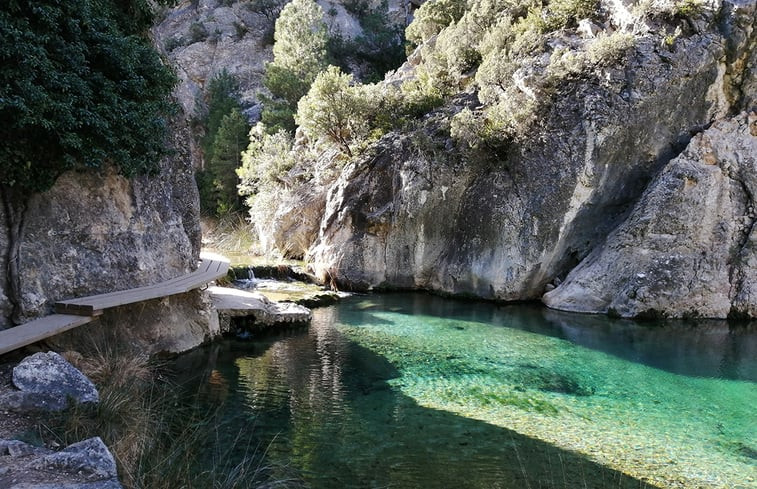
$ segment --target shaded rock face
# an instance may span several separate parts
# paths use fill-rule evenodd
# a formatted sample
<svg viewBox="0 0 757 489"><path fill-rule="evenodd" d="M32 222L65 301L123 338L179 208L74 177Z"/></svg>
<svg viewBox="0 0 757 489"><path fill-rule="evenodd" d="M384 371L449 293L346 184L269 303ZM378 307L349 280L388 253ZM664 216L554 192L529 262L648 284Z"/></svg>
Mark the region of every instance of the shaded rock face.
<svg viewBox="0 0 757 489"><path fill-rule="evenodd" d="M557 309L585 312L607 312L625 317L698 317L725 318L731 315L753 317L757 315L757 234L754 227L756 217L753 196L757 194L757 113L753 112L718 122L694 138L684 152L665 167L646 191L627 219L555 289L544 296L544 304Z"/></svg>
<svg viewBox="0 0 757 489"><path fill-rule="evenodd" d="M115 461L112 455L99 437L95 437L73 444L58 452L32 446L16 440L0 440L0 486L9 489L118 489L122 487L117 478L117 470Z"/></svg>
<svg viewBox="0 0 757 489"><path fill-rule="evenodd" d="M105 311L98 320L46 340L47 344L59 351L76 350L83 344L91 343L93 338L101 338L103 329L106 333L102 341L128 344L149 355L181 353L192 349L220 335L217 314L211 310L210 298L205 291L195 290L187 293L146 301L133 305L117 307Z"/></svg>
<svg viewBox="0 0 757 489"><path fill-rule="evenodd" d="M420 288L497 300L539 300L550 282L561 280L602 242L625 217L658 171L685 148L692 136L743 105L751 68L737 60L750 55L755 40L753 3L745 5L724 4L720 24L701 22L694 26L695 34L678 39L675 49L662 48L656 33L642 35L623 66L604 69L589 80L570 81L559 86L549 111L517 147L510 150L509 159L489 166L448 157L454 142L436 136L437 150L424 153L416 142L417 134L396 134L385 137L370 155L347 167L330 191L318 239L309 252L315 271L322 279L332 279L345 288L366 289L376 287ZM425 132L433 131L434 122L427 122Z"/></svg>
<svg viewBox="0 0 757 489"><path fill-rule="evenodd" d="M130 180L118 175L112 167L99 172L69 173L63 174L49 191L32 196L26 214L24 235L21 245L20 267L23 320L48 314L54 301L147 285L180 275L196 267L200 240L198 195L191 166L183 149L188 133L182 125L177 125L174 146L179 151L176 156L161 162L159 175L140 176Z"/></svg>
<svg viewBox="0 0 757 489"><path fill-rule="evenodd" d="M189 131L184 122L175 122L172 135L175 154L161 162L159 174L126 179L110 167L100 172L69 173L62 175L50 191L32 197L27 211L20 255L22 307L21 321L50 314L55 301L148 285L184 274L197 266L201 236L199 221L199 199L189 154ZM209 333L207 320L209 305L197 294L190 294L181 300L193 302L176 310L152 316L164 320L146 344L170 345L171 331L176 331L176 345L199 344ZM121 312L117 316L106 314L97 324L108 322L109 326L130 328L136 332L142 323L155 324L151 321L129 322L130 313ZM5 299L5 281L0 279L0 326L9 326L10 305ZM7 251L6 229L3 224L0 228L0 260L4 268ZM182 337L188 330L195 336L191 341ZM133 305L134 312L144 310L144 305ZM148 335L149 331L144 326L140 334Z"/></svg>

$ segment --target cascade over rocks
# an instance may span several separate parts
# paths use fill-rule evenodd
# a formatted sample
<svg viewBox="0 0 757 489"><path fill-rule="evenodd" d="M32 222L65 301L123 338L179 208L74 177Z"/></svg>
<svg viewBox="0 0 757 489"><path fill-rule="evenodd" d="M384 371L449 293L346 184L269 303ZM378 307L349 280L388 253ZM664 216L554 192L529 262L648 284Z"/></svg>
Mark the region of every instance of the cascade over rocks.
<svg viewBox="0 0 757 489"><path fill-rule="evenodd" d="M544 303L553 308L571 311L609 313L625 317L696 317L725 318L731 316L757 317L757 234L754 227L756 217L753 196L757 194L757 113L753 112L717 122L704 132L694 137L684 152L665 166L645 192L626 220L608 236L607 240L578 265L557 288L544 296Z"/></svg>

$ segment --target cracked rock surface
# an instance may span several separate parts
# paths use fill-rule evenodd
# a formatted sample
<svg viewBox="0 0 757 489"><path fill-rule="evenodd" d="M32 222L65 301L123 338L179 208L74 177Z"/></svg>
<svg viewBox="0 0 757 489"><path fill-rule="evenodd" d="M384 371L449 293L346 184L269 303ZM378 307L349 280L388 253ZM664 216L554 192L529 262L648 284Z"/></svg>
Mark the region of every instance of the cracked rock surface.
<svg viewBox="0 0 757 489"><path fill-rule="evenodd" d="M115 460L99 437L95 437L73 444L58 452L33 446L17 440L0 440L0 487L11 489L118 489L122 487L118 481Z"/></svg>
<svg viewBox="0 0 757 489"><path fill-rule="evenodd" d="M757 194L757 112L745 113L719 121L692 139L683 153L666 165L645 192L626 220L608 236L607 240L580 263L557 288L545 294L542 301L550 307L567 311L608 313L626 317L666 317L675 318L698 317L721 318L757 315L757 233L754 225L756 217L754 199Z"/></svg>

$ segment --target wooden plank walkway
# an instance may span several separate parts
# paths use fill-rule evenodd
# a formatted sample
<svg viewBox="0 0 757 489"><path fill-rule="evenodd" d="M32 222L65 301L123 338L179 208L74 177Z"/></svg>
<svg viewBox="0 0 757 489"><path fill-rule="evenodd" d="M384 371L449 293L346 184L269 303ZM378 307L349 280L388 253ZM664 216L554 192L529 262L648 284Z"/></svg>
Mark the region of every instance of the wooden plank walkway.
<svg viewBox="0 0 757 489"><path fill-rule="evenodd" d="M35 342L77 327L92 321L106 309L187 292L226 275L230 263L225 257L208 253L202 253L200 265L196 271L153 285L98 295L62 301L55 304L56 313L21 325L0 331L0 355Z"/></svg>

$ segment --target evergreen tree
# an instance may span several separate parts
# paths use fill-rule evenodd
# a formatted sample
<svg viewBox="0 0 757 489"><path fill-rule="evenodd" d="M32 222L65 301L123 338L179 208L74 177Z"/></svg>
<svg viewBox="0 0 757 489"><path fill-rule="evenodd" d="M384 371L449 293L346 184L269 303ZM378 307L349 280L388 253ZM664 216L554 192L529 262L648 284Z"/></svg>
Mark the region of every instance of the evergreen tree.
<svg viewBox="0 0 757 489"><path fill-rule="evenodd" d="M208 171L212 175L212 179L216 208L216 213L220 215L226 213L241 210L241 201L237 188L239 181L236 171L241 165L241 153L247 148L249 127L240 110L235 108L223 118L213 144L213 155L208 166Z"/></svg>
<svg viewBox="0 0 757 489"><path fill-rule="evenodd" d="M274 60L267 64L264 84L274 97L264 101L265 108L261 118L272 133L282 128L293 131L294 127L293 115L300 98L305 95L315 78L327 65L327 49L328 37L321 7L312 0L294 0L285 6L276 22L273 48Z"/></svg>

